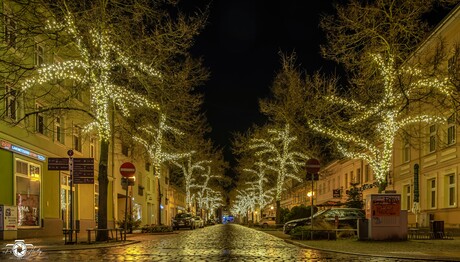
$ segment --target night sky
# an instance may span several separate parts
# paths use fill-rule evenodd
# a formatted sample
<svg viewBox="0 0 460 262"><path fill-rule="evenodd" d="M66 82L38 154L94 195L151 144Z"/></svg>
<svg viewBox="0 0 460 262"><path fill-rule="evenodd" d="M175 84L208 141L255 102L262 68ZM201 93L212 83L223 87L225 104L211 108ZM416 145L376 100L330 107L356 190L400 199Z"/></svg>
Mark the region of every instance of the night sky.
<svg viewBox="0 0 460 262"><path fill-rule="evenodd" d="M314 1L298 0L274 0L270 1L242 0L214 0L211 5L209 23L197 39L192 53L196 56L201 56L204 60L205 66L210 69L211 77L203 88L205 99L204 109L212 129L210 136L216 145L225 148L226 161L231 161L230 149L233 132L245 132L253 123L262 124L267 120L259 113L258 99L269 95L269 89L276 74L280 69L280 52L287 53L296 52L298 58L297 62L310 73L327 67L325 62L319 54L319 44L323 42L322 33L318 25L320 14L333 12L331 0L318 0Z"/></svg>

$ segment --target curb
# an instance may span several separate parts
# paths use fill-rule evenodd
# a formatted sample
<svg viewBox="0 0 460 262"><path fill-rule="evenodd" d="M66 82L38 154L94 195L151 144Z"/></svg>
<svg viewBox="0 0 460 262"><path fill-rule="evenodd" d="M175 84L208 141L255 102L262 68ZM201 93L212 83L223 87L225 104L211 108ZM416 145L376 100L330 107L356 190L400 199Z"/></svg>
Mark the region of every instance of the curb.
<svg viewBox="0 0 460 262"><path fill-rule="evenodd" d="M49 245L43 246L39 245L33 247L38 248L43 252L57 252L61 251L78 250L94 249L115 247L124 246L140 243L142 241L132 240L128 240L121 243L107 243L85 244L67 245L47 246Z"/></svg>

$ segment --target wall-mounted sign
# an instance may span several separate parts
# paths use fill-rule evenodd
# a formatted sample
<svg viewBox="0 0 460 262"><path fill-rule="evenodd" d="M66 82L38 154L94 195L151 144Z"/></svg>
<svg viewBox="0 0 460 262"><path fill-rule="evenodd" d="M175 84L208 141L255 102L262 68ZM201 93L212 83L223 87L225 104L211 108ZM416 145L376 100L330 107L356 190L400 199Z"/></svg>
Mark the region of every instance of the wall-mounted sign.
<svg viewBox="0 0 460 262"><path fill-rule="evenodd" d="M12 152L18 153L22 155L30 157L41 161L45 161L46 159L46 157L28 149L18 146L9 142L5 140L0 140L0 147L4 149L8 150Z"/></svg>
<svg viewBox="0 0 460 262"><path fill-rule="evenodd" d="M381 217L398 216L399 218L401 211L401 196L399 195L379 194L381 195L371 195L371 202L372 200L371 207L371 217Z"/></svg>
<svg viewBox="0 0 460 262"><path fill-rule="evenodd" d="M333 189L333 198L341 198L341 190L339 189Z"/></svg>

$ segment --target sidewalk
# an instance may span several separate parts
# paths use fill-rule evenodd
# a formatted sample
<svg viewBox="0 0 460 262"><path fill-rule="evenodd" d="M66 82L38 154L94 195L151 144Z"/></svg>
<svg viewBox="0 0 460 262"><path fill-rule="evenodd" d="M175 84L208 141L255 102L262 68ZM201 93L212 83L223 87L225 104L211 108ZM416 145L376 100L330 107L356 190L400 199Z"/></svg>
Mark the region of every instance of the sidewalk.
<svg viewBox="0 0 460 262"><path fill-rule="evenodd" d="M142 242L140 241L149 239L166 234L175 234L174 233L138 233L128 234L126 241L117 241L111 240L108 242L99 242L88 244L86 235L79 234L77 244L65 244L63 236L48 237L40 238L31 238L21 239L27 244L32 244L34 248L38 248L42 251L57 251L72 250L91 249L108 247L121 246ZM15 240L0 240L0 252L5 250L7 244L14 244Z"/></svg>
<svg viewBox="0 0 460 262"><path fill-rule="evenodd" d="M431 261L460 261L460 238L457 237L452 240L418 240L396 241L360 241L356 239L326 240L291 240L289 235L284 234L282 231L272 231L266 230L265 232L285 240L285 241L299 246L321 250L328 251L352 254L357 254L369 256L393 258L407 258Z"/></svg>

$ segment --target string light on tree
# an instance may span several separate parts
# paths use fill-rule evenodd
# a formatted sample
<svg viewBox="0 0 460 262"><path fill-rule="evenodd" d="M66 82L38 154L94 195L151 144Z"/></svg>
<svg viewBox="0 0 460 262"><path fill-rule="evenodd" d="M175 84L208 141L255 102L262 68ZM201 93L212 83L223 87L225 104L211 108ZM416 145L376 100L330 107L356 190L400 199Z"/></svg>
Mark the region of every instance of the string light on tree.
<svg viewBox="0 0 460 262"><path fill-rule="evenodd" d="M385 59L380 55L372 55L373 58L378 68L383 81L383 91L382 96L374 105L363 104L355 100L342 98L334 95L330 96L326 96L326 101L334 105L344 106L345 108L353 113L343 128L339 129L323 125L321 121L308 121L308 125L314 130L333 139L337 142L337 148L344 156L354 159L362 159L368 162L374 173L379 184L384 186L386 183L386 177L390 170L391 161L394 141L399 130L412 124L421 122L428 123L445 123L446 119L442 116L425 114L416 115L412 114L407 115L403 107L406 105L400 101L419 95L428 89L432 89L444 94L448 94L452 93L452 89L447 79L438 80L430 76L426 76L419 70L406 66L398 70L394 64L394 60L392 57ZM347 131L352 130L351 126L360 125L375 130L375 136L371 140L362 137L357 133L348 133ZM398 79L402 79L405 77L413 80L408 83L405 90L401 90L396 84ZM381 120L375 126L371 120L377 118ZM369 123L369 125L362 124Z"/></svg>
<svg viewBox="0 0 460 262"><path fill-rule="evenodd" d="M263 156L267 158L266 163L260 162L259 164L261 168L269 169L276 172L277 176L276 192L275 199L280 202L284 183L287 178L291 178L297 181L303 181L299 176L300 168L305 164L305 160L309 158L301 152L293 150L294 143L298 139L294 136L291 136L290 131L289 124L286 124L283 130L271 129L267 131L272 136L268 139L252 139L249 148L256 150L255 156Z"/></svg>
<svg viewBox="0 0 460 262"><path fill-rule="evenodd" d="M74 80L80 82L81 84L89 87L91 98L91 108L94 113L94 121L85 127L85 131L89 131L93 129L97 130L102 140L108 140L111 135L111 129L109 117L109 109L112 101L119 108L124 116L129 116L129 107L147 107L152 109L159 110L159 105L150 101L143 96L132 91L125 87L117 85L113 80L112 72L121 68L125 69L134 76L144 74L150 77L161 79L161 74L156 70L140 62L135 61L124 54L112 41L109 30L97 30L94 28L89 30L87 40L78 30L70 13L65 16L63 23L58 23L55 21L49 21L47 28L50 32L63 31L67 33L74 42L80 57L77 59L61 62L56 62L52 64L43 64L37 71L36 75L26 80L21 86L23 91L25 91L35 86L58 80Z"/></svg>

